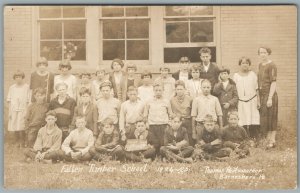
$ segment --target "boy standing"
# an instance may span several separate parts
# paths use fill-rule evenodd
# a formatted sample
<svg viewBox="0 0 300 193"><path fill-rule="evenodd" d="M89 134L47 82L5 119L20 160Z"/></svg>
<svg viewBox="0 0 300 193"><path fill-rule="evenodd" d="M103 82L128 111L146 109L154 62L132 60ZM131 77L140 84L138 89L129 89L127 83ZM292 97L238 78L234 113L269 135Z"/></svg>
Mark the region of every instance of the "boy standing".
<svg viewBox="0 0 300 193"><path fill-rule="evenodd" d="M39 129L45 125L45 120L49 105L45 100L46 94L46 90L43 88L36 88L33 92L33 97L34 95L35 102L29 105L25 119L25 127L27 131L27 143L28 147L32 148L36 139Z"/></svg>
<svg viewBox="0 0 300 193"><path fill-rule="evenodd" d="M220 69L220 76L221 82L217 83L214 88L213 90L213 94L218 98L222 108L223 114L223 124L226 125L227 125L227 116L228 112L235 110L236 112L237 108L238 100L238 95L236 86L235 82L231 79L229 78L230 70L224 67Z"/></svg>
<svg viewBox="0 0 300 193"><path fill-rule="evenodd" d="M60 155L59 150L61 145L62 139L62 132L57 126L55 123L57 119L55 111L49 111L46 115L46 125L39 130L38 133L36 140L34 144L33 148L29 148L25 150L24 155L25 153L26 161L28 162L32 160L38 161L42 161L48 163L60 159Z"/></svg>
<svg viewBox="0 0 300 193"><path fill-rule="evenodd" d="M174 97L175 85L175 79L173 77L169 77L170 69L169 67L165 66L164 66L160 68L161 76L156 79L155 82L160 82L163 86L163 97L168 100L170 100L173 95Z"/></svg>
<svg viewBox="0 0 300 193"><path fill-rule="evenodd" d="M144 116L144 120L148 120L149 128L149 143L154 146L156 150L156 154L159 154L160 147L164 144L164 137L165 129L167 128L169 121L170 118L173 117L173 112L172 112L170 103L167 99L163 98L163 86L159 83L158 82L154 84L154 99L148 101L148 102L145 107Z"/></svg>
<svg viewBox="0 0 300 193"><path fill-rule="evenodd" d="M61 148L64 154L64 159L67 161L76 161L74 162L83 161L90 161L92 157L89 153L90 148L94 145L94 141L93 132L85 127L86 126L86 122L85 117L79 116L80 117L76 117L76 129L70 132L69 136L65 139L63 143Z"/></svg>
<svg viewBox="0 0 300 193"><path fill-rule="evenodd" d="M76 103L74 99L67 95L67 90L68 86L67 84L62 82L63 83L58 83L55 87L57 93L58 93L57 97L51 100L49 107L50 110L54 110L55 111L57 115L57 119L56 123L58 127L62 130L63 134L63 140L66 138L69 133L69 127L72 121L72 120L74 113L74 109L76 105Z"/></svg>
<svg viewBox="0 0 300 193"><path fill-rule="evenodd" d="M140 100L137 97L137 91L136 87L132 86L131 85L128 89L128 94L129 100L125 101L121 106L119 124L119 129L122 135L122 136L126 135L126 138L133 138L134 136L135 124L137 120L142 119L144 110L144 103Z"/></svg>
<svg viewBox="0 0 300 193"><path fill-rule="evenodd" d="M180 66L180 70L172 74L172 77L176 80L181 80L185 82L189 79L191 79L192 78L190 73L189 70L190 61L188 57L184 56L180 58L179 62Z"/></svg>
<svg viewBox="0 0 300 193"><path fill-rule="evenodd" d="M204 129L203 122L204 124L204 119L207 114L209 114L213 116L213 120L219 122L219 127L222 128L223 126L222 111L218 98L210 94L211 88L211 84L207 79L203 80L201 84L202 86L203 95L197 97L193 100L191 113L192 119L193 137L196 141L197 140L197 136L201 135Z"/></svg>

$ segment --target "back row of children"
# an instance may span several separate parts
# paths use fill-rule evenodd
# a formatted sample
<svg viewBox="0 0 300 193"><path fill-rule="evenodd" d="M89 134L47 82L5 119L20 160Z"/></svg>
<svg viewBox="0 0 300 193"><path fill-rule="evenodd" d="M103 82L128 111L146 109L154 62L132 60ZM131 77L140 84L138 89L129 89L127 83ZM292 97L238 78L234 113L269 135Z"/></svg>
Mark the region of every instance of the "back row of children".
<svg viewBox="0 0 300 193"><path fill-rule="evenodd" d="M32 146L39 130L45 123L45 115L48 110L54 110L56 114L56 125L61 129L63 141L69 134L70 129L76 128L76 116L85 116L86 127L92 131L94 141L103 130L103 122L109 118L113 125L120 133L121 142L132 137L138 120L143 120L149 128L149 142L155 150L155 154L160 154L160 148L164 143L165 130L169 125L169 119L179 116L183 127L187 128L188 142L192 146L197 140L197 136L201 136L204 130L204 120L207 115L211 115L214 122L218 122L219 129L223 129L223 123L227 124L227 113L236 109L239 100L238 112L240 119L239 125L245 126L248 130L250 125L259 125L259 114L258 109L260 105L257 93L257 79L255 74L248 69L252 62L247 58L241 58L239 62L242 71L234 75L235 82L229 79L229 69L223 68L219 69L216 65L210 62L211 54L209 48L202 48L199 53L202 61L201 65L193 65L189 75L188 64L188 58L184 57L180 59L182 66L181 70L172 76L180 80L175 83L175 79L168 76L170 69L166 67L160 68L161 76L151 85L152 74L148 72L143 73L141 77L143 85L137 88L138 83L135 78L136 66L132 65L127 66L128 75L122 71L124 64L120 59L113 60L111 67L113 71L110 75L108 80L105 79L105 70L100 70L96 72L97 79L90 83L90 74L86 73L81 74L82 81L76 86L76 78L70 74L71 66L69 62L62 62L59 66L61 74L54 77L46 69L48 65L44 58L37 63L38 70L32 74L30 87L23 83L24 73L19 72L13 75L16 82L9 90L8 99L10 103L8 131L15 131L19 143L25 144L25 129L28 134L28 145ZM276 81L276 68L275 64L270 64L271 74L269 73L270 83ZM28 107L26 118L23 118L26 112L26 106L30 99L30 89L34 91L32 99L33 103ZM49 107L44 101L42 96L45 91L46 102L50 101ZM259 53L263 52L269 48L260 48ZM255 92L251 99L243 100ZM52 90L55 96L50 102ZM270 140L274 135L268 133ZM213 87L213 93L217 98L210 94ZM269 64L267 60L264 65ZM250 92L252 86L254 91ZM271 54L267 50L267 55ZM268 80L264 80L265 85ZM240 89L238 85L243 85ZM221 81L217 82L219 77Z"/></svg>

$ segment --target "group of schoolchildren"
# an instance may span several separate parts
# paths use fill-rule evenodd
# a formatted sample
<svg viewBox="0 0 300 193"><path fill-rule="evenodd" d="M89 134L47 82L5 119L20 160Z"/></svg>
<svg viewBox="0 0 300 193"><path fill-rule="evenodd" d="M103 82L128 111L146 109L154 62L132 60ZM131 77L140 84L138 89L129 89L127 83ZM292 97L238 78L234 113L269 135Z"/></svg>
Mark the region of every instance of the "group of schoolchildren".
<svg viewBox="0 0 300 193"><path fill-rule="evenodd" d="M209 48L202 48L199 52L202 63L190 66L188 57L180 58L181 69L170 76L170 68L166 66L160 68L160 76L152 82L152 72L144 71L139 78L136 78L137 66L129 63L125 72L123 71L124 63L119 59L113 59L111 66L112 72L108 74L104 69L97 69L95 80L91 81L91 74L86 72L80 73L80 82L70 72L72 68L69 61L62 61L59 65L60 74L55 76L47 70L48 64L46 58L41 58L36 64L37 70L31 74L30 86L24 82L25 73L18 71L12 76L16 83L10 87L7 100L9 104L9 117L8 130L15 135L14 142L20 147L27 147L24 151L26 161L34 160L49 163L60 161L72 161L77 162L94 160L99 161L109 159L138 162L159 159L169 162L181 162L188 163L198 160L218 160L234 155L241 159L250 154L250 139L258 139L258 132L253 132L259 124L252 120L240 123L249 117L255 117L259 104L256 94L250 101L244 101L240 93L241 88L237 88L239 84L229 78L230 70L224 67L219 68L216 64L210 62L211 53ZM128 151L124 148L129 139L136 139L146 142L147 147L138 151ZM240 66L252 64L248 58L242 58L239 63ZM252 102L255 97L255 109L243 109ZM254 90L255 95L258 88L256 83ZM239 103L248 103L240 107ZM252 90L249 85L245 90Z"/></svg>

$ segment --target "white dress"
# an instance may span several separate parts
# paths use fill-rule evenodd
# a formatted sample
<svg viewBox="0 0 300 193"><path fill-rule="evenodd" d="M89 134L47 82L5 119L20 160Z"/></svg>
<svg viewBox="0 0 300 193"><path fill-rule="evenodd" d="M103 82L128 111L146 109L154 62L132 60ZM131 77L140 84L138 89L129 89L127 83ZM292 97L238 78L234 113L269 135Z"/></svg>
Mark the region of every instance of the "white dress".
<svg viewBox="0 0 300 193"><path fill-rule="evenodd" d="M67 84L68 85L67 94L74 99L76 99L76 92L77 84L76 77L73 75L71 75L67 78L65 78L60 75L56 75L54 78L54 88L56 88L55 87L58 83L62 83L63 82ZM55 90L55 95L53 96L57 96L57 93L55 89L53 90Z"/></svg>
<svg viewBox="0 0 300 193"><path fill-rule="evenodd" d="M189 96L193 98L193 99L203 94L201 86L201 83L203 79L199 79L198 81L195 81L192 79L185 81L186 86L186 90L188 91Z"/></svg>
<svg viewBox="0 0 300 193"><path fill-rule="evenodd" d="M10 102L9 109L8 131L20 131L25 130L25 118L27 107L29 103L30 99L30 91L29 86L28 84L24 84L20 86L13 84L9 89L7 99L8 102Z"/></svg>
<svg viewBox="0 0 300 193"><path fill-rule="evenodd" d="M260 117L259 112L257 108L257 100L256 91L258 88L257 75L252 71L250 71L247 76L242 76L237 73L234 74L233 79L235 81L238 93L239 99L238 105L239 121L239 125L243 126L244 125L259 125L260 123ZM249 99L254 98L251 100ZM244 102L247 101L249 102Z"/></svg>

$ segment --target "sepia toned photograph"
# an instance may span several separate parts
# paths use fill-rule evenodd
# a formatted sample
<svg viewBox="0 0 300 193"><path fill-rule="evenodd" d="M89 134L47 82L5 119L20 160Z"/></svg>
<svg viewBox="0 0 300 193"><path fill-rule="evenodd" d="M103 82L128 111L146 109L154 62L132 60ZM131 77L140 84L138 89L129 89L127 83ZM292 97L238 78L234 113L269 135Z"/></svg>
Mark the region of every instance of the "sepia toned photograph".
<svg viewBox="0 0 300 193"><path fill-rule="evenodd" d="M9 189L218 189L253 190L297 189L297 50L297 5L287 5L130 5L119 5L39 5L26 6L14 5L4 6L4 53L3 118L4 188Z"/></svg>

